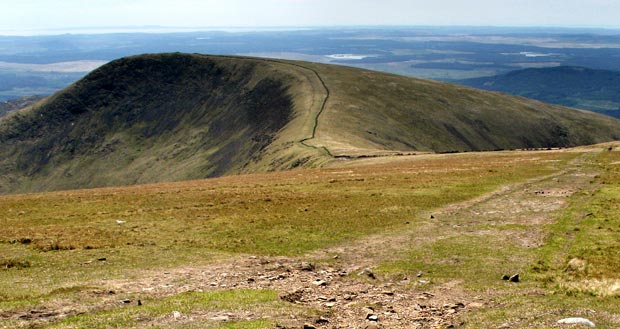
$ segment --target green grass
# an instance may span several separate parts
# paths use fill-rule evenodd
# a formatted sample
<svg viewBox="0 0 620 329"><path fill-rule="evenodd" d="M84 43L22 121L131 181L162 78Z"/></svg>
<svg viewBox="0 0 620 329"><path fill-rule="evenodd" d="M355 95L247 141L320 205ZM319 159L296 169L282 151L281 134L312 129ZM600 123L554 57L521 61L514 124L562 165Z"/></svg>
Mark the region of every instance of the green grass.
<svg viewBox="0 0 620 329"><path fill-rule="evenodd" d="M97 297L88 293L100 290L101 279L137 281L147 273L160 273L172 268L207 265L212 261L244 254L296 256L318 249L350 242L367 235L389 233L424 225L428 212L445 205L470 199L493 190L502 185L553 172L576 155L569 153L509 153L471 154L414 158L389 164L376 164L359 167L304 171L294 171L261 175L230 177L202 181L0 197L0 213L7 214L0 219L0 259L28 263L29 267L0 270L0 309L18 311L61 302L78 296L83 304L97 303Z"/></svg>
<svg viewBox="0 0 620 329"><path fill-rule="evenodd" d="M557 321L563 318L574 317L584 317L594 322L598 328L617 328L617 316L618 302L617 298L603 298L591 296L583 296L575 298L560 294L548 294L535 296L542 293L523 292L524 289L516 289L509 294L497 299L487 308L467 314L461 318L467 328L492 328L507 325L518 328L549 328Z"/></svg>
<svg viewBox="0 0 620 329"><path fill-rule="evenodd" d="M517 247L504 244L505 236L490 237L486 235L468 235L460 232L455 236L447 236L425 244L416 244L415 248L408 251L401 256L402 260L386 263L379 267L380 272L393 275L405 274L411 276L421 271L425 274L423 278L433 285L438 285L452 281L462 281L461 286L468 289L479 293L492 289L503 289L506 283L498 279L504 274L513 274L518 273L523 269L521 265L515 263L515 259L521 260L525 257L529 257L528 252Z"/></svg>
<svg viewBox="0 0 620 329"><path fill-rule="evenodd" d="M428 231L422 230L411 235L411 247L404 250L393 260L385 262L377 269L380 274L397 277L407 276L413 278L421 271L426 284L420 284L413 280L413 285L425 290L439 288L446 284L455 284L472 294L492 300L483 310L467 313L460 318L468 328L497 327L504 325L521 328L545 328L559 319L567 317L587 317L603 328L613 328L618 325L617 312L620 307L620 243L618 236L620 229L618 214L620 207L620 152L605 152L587 155L585 163L576 169L582 174L596 169L601 172L594 180L579 183L578 191L568 199L569 206L564 210L549 213L552 217L549 223L532 226L529 219L536 216L535 212L495 217L489 214L479 218L467 213L441 218L443 225L429 225ZM519 238L534 234L541 245L533 247L519 244ZM522 281L516 285L500 279L503 274L511 275L519 272ZM533 197L533 190L528 194L520 196L517 203L507 203L507 207L517 207ZM545 180L529 189L543 189L553 181ZM483 203L472 210L485 209ZM559 180L575 180L570 176Z"/></svg>
<svg viewBox="0 0 620 329"><path fill-rule="evenodd" d="M618 152L604 152L591 159L589 166L596 168L602 172L593 182L593 186L575 194L570 200L570 206L557 217L554 223L546 227L546 238L543 246L533 251L535 257L523 274L529 280L522 288L506 290L495 306L482 312L465 316L465 321L473 327L504 324L509 319L509 323L518 327L541 327L565 317L584 317L594 321L599 328L615 328L618 324L617 313L620 308L620 259L618 235L620 231L620 220L618 216L620 201L620 173L617 163L620 159Z"/></svg>
<svg viewBox="0 0 620 329"><path fill-rule="evenodd" d="M553 225L546 246L541 251L540 262L546 271L541 271L544 280L548 282L550 287L562 293L573 295L610 296L620 298L620 246L618 235L620 231L620 220L617 215L620 204L620 171L616 163L620 158L616 152L605 152L597 157L597 165L602 172L595 182L602 184L600 188L592 192L586 191L576 196L571 208ZM571 260L579 260L579 266L570 265Z"/></svg>
<svg viewBox="0 0 620 329"><path fill-rule="evenodd" d="M123 328L135 326L141 323L150 322L158 327L203 328L266 328L274 325L271 321L264 319L259 319L248 321L236 321L220 325L215 321L209 319L216 316L216 311L226 311L230 312L245 311L255 312L259 310L275 313L285 311L291 307L279 299L277 291L267 290L226 290L228 291L204 292L192 292L182 293L172 297L153 300L144 300L142 306L129 306L83 315L75 316L59 322L51 327L56 328ZM172 312L180 312L179 318L175 319ZM190 317L197 318L187 324Z"/></svg>

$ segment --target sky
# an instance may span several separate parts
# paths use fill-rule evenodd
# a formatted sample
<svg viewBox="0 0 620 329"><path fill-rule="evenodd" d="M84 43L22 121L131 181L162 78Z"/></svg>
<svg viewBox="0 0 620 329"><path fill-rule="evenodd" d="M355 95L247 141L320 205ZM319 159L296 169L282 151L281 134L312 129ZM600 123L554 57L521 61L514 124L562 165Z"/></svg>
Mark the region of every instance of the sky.
<svg viewBox="0 0 620 329"><path fill-rule="evenodd" d="M0 0L0 32L12 31L16 34L28 34L34 31L57 30L72 28L161 26L170 27L292 27L399 25L449 26L547 26L570 27L597 27L620 28L620 0Z"/></svg>

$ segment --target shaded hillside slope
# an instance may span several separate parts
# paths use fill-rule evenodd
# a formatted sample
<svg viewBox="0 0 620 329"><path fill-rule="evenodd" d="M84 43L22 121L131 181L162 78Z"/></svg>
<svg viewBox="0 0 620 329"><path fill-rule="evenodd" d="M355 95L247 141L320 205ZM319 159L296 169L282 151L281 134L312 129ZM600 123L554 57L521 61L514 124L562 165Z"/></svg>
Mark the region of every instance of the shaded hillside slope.
<svg viewBox="0 0 620 329"><path fill-rule="evenodd" d="M303 103L305 95L295 95L297 88L309 89L303 75L264 61L242 60L173 54L140 56L118 60L95 71L79 82L52 97L44 104L9 116L0 121L0 166L2 174L0 191L23 191L131 184L147 182L182 180L215 176L238 172L270 144L278 131L291 122L295 114L294 98Z"/></svg>
<svg viewBox="0 0 620 329"><path fill-rule="evenodd" d="M317 166L338 158L413 152L438 152L569 146L596 143L620 138L619 120L583 111L577 111L521 98L442 83L344 67L300 62L250 58L173 54L158 54L124 58L103 66L72 86L34 107L13 113L0 120L0 193L90 187L194 179L232 174Z"/></svg>
<svg viewBox="0 0 620 329"><path fill-rule="evenodd" d="M615 117L620 117L620 72L590 69L582 67L562 66L549 68L533 68L514 71L498 76L461 80L459 83L484 90L499 91L539 100L550 103L593 111Z"/></svg>

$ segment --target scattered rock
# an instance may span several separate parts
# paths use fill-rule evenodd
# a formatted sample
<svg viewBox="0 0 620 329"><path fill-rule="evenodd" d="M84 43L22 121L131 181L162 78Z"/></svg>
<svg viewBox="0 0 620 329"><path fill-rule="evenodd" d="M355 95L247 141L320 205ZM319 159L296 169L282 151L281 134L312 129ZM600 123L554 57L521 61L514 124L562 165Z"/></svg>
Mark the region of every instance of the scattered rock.
<svg viewBox="0 0 620 329"><path fill-rule="evenodd" d="M312 271L316 268L315 267L312 263L308 262L302 262L300 266L300 270L305 271Z"/></svg>
<svg viewBox="0 0 620 329"><path fill-rule="evenodd" d="M434 215L430 215L430 219L435 219L435 216Z"/></svg>
<svg viewBox="0 0 620 329"><path fill-rule="evenodd" d="M280 296L280 299L291 303L295 303L300 302L303 296L303 290L298 290L296 291L291 293L285 294Z"/></svg>
<svg viewBox="0 0 620 329"><path fill-rule="evenodd" d="M122 303L126 304L130 304L131 302L131 300L127 299L125 300L123 300Z"/></svg>
<svg viewBox="0 0 620 329"><path fill-rule="evenodd" d="M587 319L583 318L566 318L558 321L556 322L559 324L573 324L582 325L590 327L595 327L595 324L591 321Z"/></svg>
<svg viewBox="0 0 620 329"><path fill-rule="evenodd" d="M374 314L371 314L367 316L366 319L370 321L375 322L379 321L379 317L378 316Z"/></svg>
<svg viewBox="0 0 620 329"><path fill-rule="evenodd" d="M142 306L142 304L141 300L138 300L137 304L138 306Z"/></svg>
<svg viewBox="0 0 620 329"><path fill-rule="evenodd" d="M220 315L222 316L218 316L210 318L210 320L215 321L228 321L230 318L229 317L225 315Z"/></svg>
<svg viewBox="0 0 620 329"><path fill-rule="evenodd" d="M99 261L107 261L107 258L103 257L101 258L96 259Z"/></svg>
<svg viewBox="0 0 620 329"><path fill-rule="evenodd" d="M509 279L510 282L516 282L514 283L520 282L520 279L519 274L516 274L512 276Z"/></svg>
<svg viewBox="0 0 620 329"><path fill-rule="evenodd" d="M286 275L282 274L279 274L279 275L271 277L266 278L270 281L274 281L281 280L286 278Z"/></svg>
<svg viewBox="0 0 620 329"><path fill-rule="evenodd" d="M484 307L484 304L482 303L476 302L472 302L467 305L468 308L480 308Z"/></svg>
<svg viewBox="0 0 620 329"><path fill-rule="evenodd" d="M306 329L316 329L316 327L314 325L306 323L307 324L304 324L303 328Z"/></svg>
<svg viewBox="0 0 620 329"><path fill-rule="evenodd" d="M502 276L502 280L508 281L510 278L510 276L505 274Z"/></svg>
<svg viewBox="0 0 620 329"><path fill-rule="evenodd" d="M179 319L181 317L181 313L178 311L173 311L172 314L174 319Z"/></svg>
<svg viewBox="0 0 620 329"><path fill-rule="evenodd" d="M443 307L445 309L455 309L464 308L465 306L464 304L459 302L460 303L450 304L444 304Z"/></svg>
<svg viewBox="0 0 620 329"><path fill-rule="evenodd" d="M366 276L372 279L376 279L376 275L368 268L363 269L358 275L361 276Z"/></svg>
<svg viewBox="0 0 620 329"><path fill-rule="evenodd" d="M566 272L575 273L585 273L587 269L588 265L586 261L578 258L572 258L568 263L566 268L565 270Z"/></svg>
<svg viewBox="0 0 620 329"><path fill-rule="evenodd" d="M325 324L329 323L329 319L323 316L319 317L315 322L317 324Z"/></svg>
<svg viewBox="0 0 620 329"><path fill-rule="evenodd" d="M19 241L21 244L28 245L28 244L32 243L32 239L30 238L21 238Z"/></svg>
<svg viewBox="0 0 620 329"><path fill-rule="evenodd" d="M312 284L316 286L326 286L327 284L327 282L326 281L317 279L318 280L313 281Z"/></svg>

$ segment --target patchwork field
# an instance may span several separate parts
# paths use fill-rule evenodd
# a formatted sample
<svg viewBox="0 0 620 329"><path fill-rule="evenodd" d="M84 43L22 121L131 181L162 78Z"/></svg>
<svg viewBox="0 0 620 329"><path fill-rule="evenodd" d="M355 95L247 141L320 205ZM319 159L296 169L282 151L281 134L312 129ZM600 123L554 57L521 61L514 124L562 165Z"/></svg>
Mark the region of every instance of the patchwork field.
<svg viewBox="0 0 620 329"><path fill-rule="evenodd" d="M620 153L616 144L575 149L406 156L337 161L327 168L238 176L174 183L4 196L0 197L0 327L100 328L119 327L230 328L377 328L443 328L448 326L474 328L554 328L562 317L585 317L601 328L620 327L620 264L618 204L620 200ZM519 273L519 283L501 279Z"/></svg>

